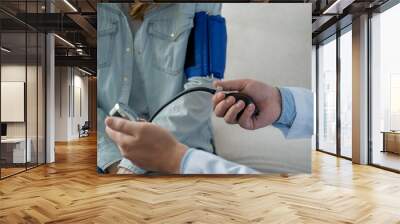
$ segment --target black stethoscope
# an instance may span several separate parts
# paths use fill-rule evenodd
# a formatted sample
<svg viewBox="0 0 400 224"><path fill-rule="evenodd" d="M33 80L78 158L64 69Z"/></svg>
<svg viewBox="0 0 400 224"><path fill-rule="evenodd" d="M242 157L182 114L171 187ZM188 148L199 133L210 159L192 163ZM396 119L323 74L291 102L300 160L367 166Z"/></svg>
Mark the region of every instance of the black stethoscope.
<svg viewBox="0 0 400 224"><path fill-rule="evenodd" d="M195 92L205 92L209 93L213 95L218 92L225 92L226 97L233 96L236 101L242 100L245 104L245 108L250 104L254 103L251 97L250 97L245 94L235 91L234 92L230 91L231 92L205 87L193 87L195 88L190 88L179 93L170 100L161 106L151 117L147 122L152 122L158 115L161 112L168 106L181 97L190 93ZM112 109L109 114L110 116L114 116L123 118L134 121L144 121L139 116L126 105L122 103L117 103ZM260 113L256 106L253 116L256 116ZM244 109L238 113L237 118L238 120L244 111Z"/></svg>

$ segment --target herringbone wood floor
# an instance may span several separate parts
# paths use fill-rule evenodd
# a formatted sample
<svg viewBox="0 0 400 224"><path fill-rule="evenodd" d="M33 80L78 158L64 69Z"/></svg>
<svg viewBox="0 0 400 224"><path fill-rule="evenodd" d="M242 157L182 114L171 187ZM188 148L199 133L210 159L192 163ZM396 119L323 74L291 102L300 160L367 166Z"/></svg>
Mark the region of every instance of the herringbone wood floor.
<svg viewBox="0 0 400 224"><path fill-rule="evenodd" d="M317 152L313 153L313 175L278 176L208 177L144 177L98 176L95 170L96 156L96 139L92 137L67 144L57 144L57 163L40 167L7 179L0 181L0 223L172 223L380 223L400 223L400 175L381 170L373 167L353 165L348 161Z"/></svg>

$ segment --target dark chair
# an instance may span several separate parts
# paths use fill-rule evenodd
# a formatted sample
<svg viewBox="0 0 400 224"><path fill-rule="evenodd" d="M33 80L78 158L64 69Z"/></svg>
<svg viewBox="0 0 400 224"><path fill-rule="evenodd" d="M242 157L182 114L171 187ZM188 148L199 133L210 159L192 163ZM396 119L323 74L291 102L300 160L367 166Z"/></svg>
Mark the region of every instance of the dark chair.
<svg viewBox="0 0 400 224"><path fill-rule="evenodd" d="M90 136L89 135L90 124L89 121L85 121L85 122L80 128L80 125L78 125L79 137L79 138L84 137Z"/></svg>

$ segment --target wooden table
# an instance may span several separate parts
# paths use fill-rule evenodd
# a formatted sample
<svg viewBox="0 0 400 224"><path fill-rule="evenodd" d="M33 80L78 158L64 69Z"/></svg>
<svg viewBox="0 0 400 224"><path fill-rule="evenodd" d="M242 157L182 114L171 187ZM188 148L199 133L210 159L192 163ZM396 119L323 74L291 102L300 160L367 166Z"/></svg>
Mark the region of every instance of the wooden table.
<svg viewBox="0 0 400 224"><path fill-rule="evenodd" d="M1 159L2 159L6 162L4 163L20 164L28 162L31 162L31 158L32 154L31 151L31 147L32 143L30 138L24 139L26 138L7 138L5 139L1 139L2 150Z"/></svg>
<svg viewBox="0 0 400 224"><path fill-rule="evenodd" d="M400 154L400 131L384 131L380 133L383 133L383 151L381 152L390 152L398 154Z"/></svg>

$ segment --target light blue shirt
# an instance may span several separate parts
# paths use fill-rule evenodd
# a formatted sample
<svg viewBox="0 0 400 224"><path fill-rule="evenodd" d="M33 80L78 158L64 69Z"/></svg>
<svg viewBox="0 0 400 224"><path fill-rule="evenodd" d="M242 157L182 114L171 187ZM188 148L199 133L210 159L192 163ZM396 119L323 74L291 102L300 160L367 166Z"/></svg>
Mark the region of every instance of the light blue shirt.
<svg viewBox="0 0 400 224"><path fill-rule="evenodd" d="M160 4L146 12L143 21L135 28L128 13L129 4L99 3L97 16L98 20L97 58L98 68L98 96L97 105L98 127L97 164L99 169L104 170L111 165L120 161L120 165L136 173L146 172L122 157L116 144L106 135L104 121L108 113L117 101L126 104L141 117L147 119L153 115L158 108L184 89L201 86L210 87L214 78L208 77L195 77L187 79L184 74L184 66L188 39L193 23L193 18L196 12L205 11L211 15L220 14L221 4L217 3L211 4L186 3L176 4ZM212 106L210 102L212 96L206 93L185 95L163 111L153 122L168 130L181 142L189 147L210 152L214 152L211 121Z"/></svg>
<svg viewBox="0 0 400 224"><path fill-rule="evenodd" d="M283 88L279 88L282 98L282 110L280 118L272 125L280 130L286 138L310 138L313 133L313 95L311 91L306 89L294 87L287 87ZM189 148L185 154L181 162L181 168L180 172L183 174L259 174L260 172L252 168L229 161L213 154L191 148Z"/></svg>

